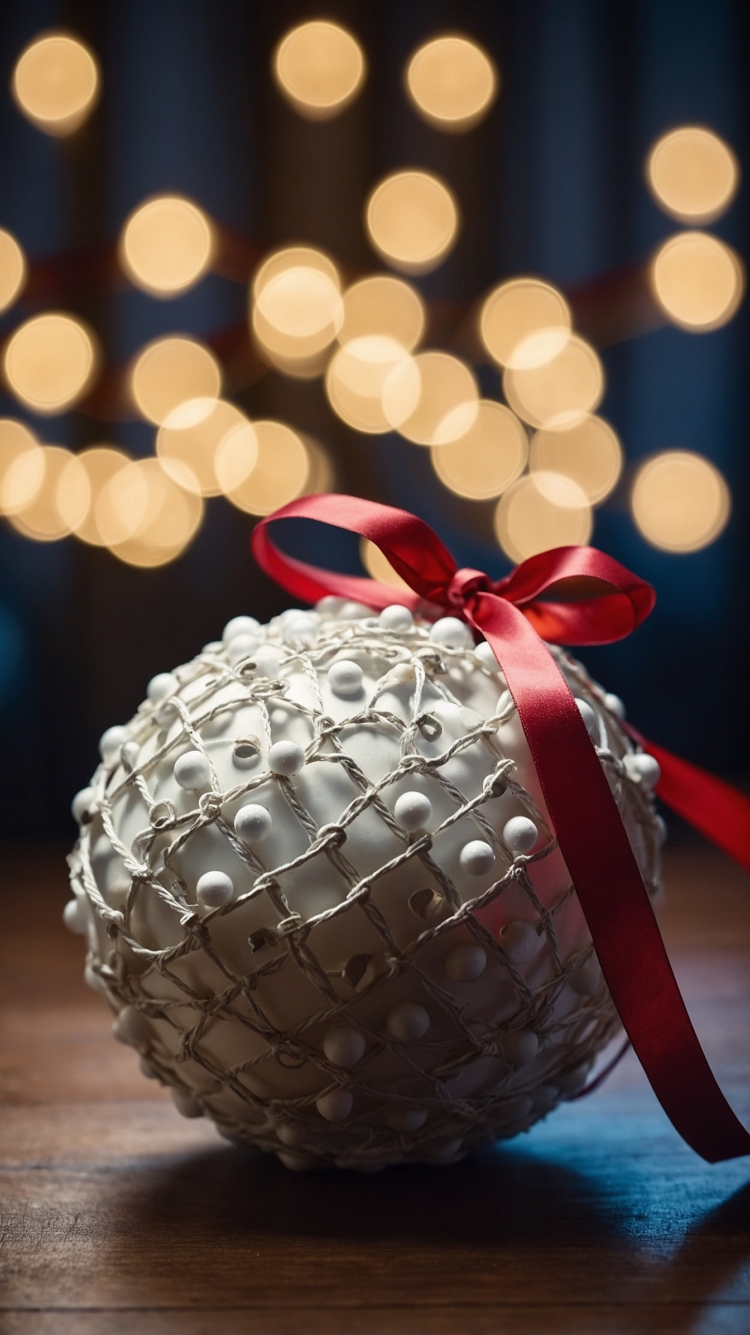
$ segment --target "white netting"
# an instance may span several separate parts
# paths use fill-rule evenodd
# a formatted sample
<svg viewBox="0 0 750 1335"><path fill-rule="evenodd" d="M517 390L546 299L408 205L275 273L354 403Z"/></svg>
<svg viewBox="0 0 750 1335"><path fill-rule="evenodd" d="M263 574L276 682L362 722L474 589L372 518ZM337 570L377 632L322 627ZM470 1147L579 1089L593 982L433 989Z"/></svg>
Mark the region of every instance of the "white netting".
<svg viewBox="0 0 750 1335"><path fill-rule="evenodd" d="M425 623L390 630L372 614L328 598L315 613L293 613L212 646L161 682L127 727L104 735L104 761L78 803L82 835L70 860L79 926L89 934L88 980L105 993L117 1014L115 1033L139 1049L145 1072L171 1085L181 1112L211 1115L224 1135L251 1141L299 1169L323 1162L369 1169L400 1160L453 1161L476 1145L523 1130L576 1090L619 1025L567 872L547 825L538 784L514 707L497 668L450 625L445 635ZM568 655L552 650L580 702L650 893L659 891L659 830L645 767L619 725L614 703ZM234 821L248 804L267 811L262 838L240 837ZM523 855L508 844L520 818L540 832L532 853ZM277 758L279 740L302 748L305 764ZM409 832L413 814L428 799L425 827Z"/></svg>

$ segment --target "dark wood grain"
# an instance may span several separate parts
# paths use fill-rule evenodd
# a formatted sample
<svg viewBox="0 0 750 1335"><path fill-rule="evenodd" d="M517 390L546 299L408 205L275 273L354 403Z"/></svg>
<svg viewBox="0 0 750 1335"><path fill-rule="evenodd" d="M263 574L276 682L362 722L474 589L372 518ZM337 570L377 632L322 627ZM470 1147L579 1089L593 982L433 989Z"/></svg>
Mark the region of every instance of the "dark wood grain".
<svg viewBox="0 0 750 1335"><path fill-rule="evenodd" d="M508 1332L651 1332L733 1335L750 1329L750 1163L742 1161L711 1168L693 1156L668 1125L631 1055L595 1097L559 1109L544 1125L502 1149L447 1169L402 1168L370 1178L348 1173L291 1174L271 1159L227 1147L207 1123L180 1120L165 1092L140 1076L134 1054L112 1041L107 1007L81 984L81 943L62 930L59 915L66 896L62 857L20 855L5 857L0 940L0 1083L3 1105L0 1135L0 1329L4 1335L222 1335L345 1332L349 1335L487 1335ZM722 1082L740 1112L750 1116L750 881L717 853L693 847L669 857L665 934L695 1021Z"/></svg>

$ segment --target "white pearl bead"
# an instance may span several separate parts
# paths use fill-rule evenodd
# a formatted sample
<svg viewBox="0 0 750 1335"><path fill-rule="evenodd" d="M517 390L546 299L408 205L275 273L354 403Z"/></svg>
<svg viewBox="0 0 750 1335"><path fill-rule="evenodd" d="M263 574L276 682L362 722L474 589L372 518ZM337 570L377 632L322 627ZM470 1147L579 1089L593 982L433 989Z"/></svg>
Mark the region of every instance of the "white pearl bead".
<svg viewBox="0 0 750 1335"><path fill-rule="evenodd" d="M427 1110L405 1107L394 1109L388 1113L387 1120L392 1129L399 1133L406 1133L415 1132L423 1126L427 1119Z"/></svg>
<svg viewBox="0 0 750 1335"><path fill-rule="evenodd" d="M323 1050L326 1057L334 1064L341 1067L352 1067L360 1061L366 1049L366 1040L363 1034L357 1030L347 1026L336 1026L328 1031L323 1042Z"/></svg>
<svg viewBox="0 0 750 1335"><path fill-rule="evenodd" d="M361 694L364 674L361 667L356 663L350 660L338 660L332 664L328 671L328 681L332 690L337 696L345 698L355 697Z"/></svg>
<svg viewBox="0 0 750 1335"><path fill-rule="evenodd" d="M276 1126L276 1134L278 1139L284 1144L290 1147L296 1147L303 1143L308 1139L309 1133L304 1127L296 1123L282 1123Z"/></svg>
<svg viewBox="0 0 750 1335"><path fill-rule="evenodd" d="M175 674L168 672L156 674L149 682L147 688L147 696L154 704L158 704L176 691L179 684Z"/></svg>
<svg viewBox="0 0 750 1335"><path fill-rule="evenodd" d="M625 706L620 697L613 693L605 693L603 701L605 707L620 720L624 720L626 713Z"/></svg>
<svg viewBox="0 0 750 1335"><path fill-rule="evenodd" d="M444 968L447 975L455 981L464 982L470 982L476 980L483 972L487 963L487 956L485 950L477 944L467 942L455 946L446 956L444 960Z"/></svg>
<svg viewBox="0 0 750 1335"><path fill-rule="evenodd" d="M473 646L473 639L466 625L457 618L453 617L444 617L435 622L429 632L430 639L434 642L443 646L456 649L469 648Z"/></svg>
<svg viewBox="0 0 750 1335"><path fill-rule="evenodd" d="M118 725L114 725L106 730L102 735L99 744L100 755L105 764L109 766L115 764L119 758L120 747L127 738L127 731L125 727Z"/></svg>
<svg viewBox="0 0 750 1335"><path fill-rule="evenodd" d="M272 646L265 645L260 647L254 657L256 668L256 674L261 677L267 677L273 679L278 677L282 659L281 653Z"/></svg>
<svg viewBox="0 0 750 1335"><path fill-rule="evenodd" d="M660 767L655 757L645 753L636 753L627 757L625 762L626 766L631 773L638 776L646 787L653 789L659 782L661 775Z"/></svg>
<svg viewBox="0 0 750 1335"><path fill-rule="evenodd" d="M338 613L338 618L347 621L354 621L369 617L372 615L371 609L360 603L352 601L344 601L341 606Z"/></svg>
<svg viewBox="0 0 750 1335"><path fill-rule="evenodd" d="M484 641L475 647L474 652L479 659L483 666L494 672L500 672L500 666L495 655L488 642Z"/></svg>
<svg viewBox="0 0 750 1335"><path fill-rule="evenodd" d="M581 699L576 699L576 704L580 713L583 722L592 740L597 741L599 737L598 720L595 712L593 708L588 702Z"/></svg>
<svg viewBox="0 0 750 1335"><path fill-rule="evenodd" d="M260 644L259 636L247 634L236 635L227 646L227 653L230 663L234 665L242 659L253 654Z"/></svg>
<svg viewBox="0 0 750 1335"><path fill-rule="evenodd" d="M502 836L504 842L513 854L527 854L533 849L538 837L538 830L534 822L525 817L518 816L512 818L504 825Z"/></svg>
<svg viewBox="0 0 750 1335"><path fill-rule="evenodd" d="M234 829L239 838L248 843L254 843L261 842L269 836L273 827L273 821L270 812L260 804L251 804L244 805L237 813L234 820Z"/></svg>
<svg viewBox="0 0 750 1335"><path fill-rule="evenodd" d="M145 1058L141 1057L139 1061L140 1072L148 1079L157 1080L159 1079L158 1073L152 1065Z"/></svg>
<svg viewBox="0 0 750 1335"><path fill-rule="evenodd" d="M240 615L230 620L224 628L222 635L222 639L225 646L230 644L238 636L248 634L258 637L261 627L260 623L253 617Z"/></svg>
<svg viewBox="0 0 750 1335"><path fill-rule="evenodd" d="M200 751L190 750L176 760L173 771L175 780L180 787L186 790L197 791L207 786L210 781L210 768L208 760Z"/></svg>
<svg viewBox="0 0 750 1335"><path fill-rule="evenodd" d="M181 1090L173 1088L171 1092L173 1101L178 1112L185 1118L197 1118L203 1116L203 1109L199 1101L191 1095Z"/></svg>
<svg viewBox="0 0 750 1335"><path fill-rule="evenodd" d="M88 811L94 799L94 790L90 787L86 787L78 792L73 799L71 806L72 813L75 820L80 823L83 817Z"/></svg>
<svg viewBox="0 0 750 1335"><path fill-rule="evenodd" d="M339 1122L345 1120L351 1111L353 1103L353 1096L348 1090L338 1089L321 1096L316 1103L317 1110L324 1119L331 1122Z"/></svg>
<svg viewBox="0 0 750 1335"><path fill-rule="evenodd" d="M546 936L539 934L533 924L522 920L516 920L508 923L502 928L499 937L500 944L505 954L516 964L522 964L530 962L540 951L546 942Z"/></svg>
<svg viewBox="0 0 750 1335"><path fill-rule="evenodd" d="M473 840L466 844L460 852L459 859L462 869L472 876L480 877L486 875L494 865L495 861L494 851L490 845L482 840Z"/></svg>
<svg viewBox="0 0 750 1335"><path fill-rule="evenodd" d="M283 640L290 645L301 645L305 647L312 647L316 642L318 635L318 618L310 614L299 613L284 624L283 631Z"/></svg>
<svg viewBox="0 0 750 1335"><path fill-rule="evenodd" d="M537 1035L532 1030L520 1030L510 1034L502 1041L502 1050L506 1059L511 1065L516 1067L525 1065L532 1061L538 1052L539 1042Z"/></svg>
<svg viewBox="0 0 750 1335"><path fill-rule="evenodd" d="M430 1155L430 1160L435 1163L447 1163L452 1161L463 1148L463 1142L461 1138L454 1138L431 1150Z"/></svg>
<svg viewBox="0 0 750 1335"><path fill-rule="evenodd" d="M426 1009L417 1003L407 1002L400 1002L388 1012L385 1021L385 1028L391 1036L402 1041L414 1041L424 1036L430 1026L430 1016Z"/></svg>
<svg viewBox="0 0 750 1335"><path fill-rule="evenodd" d="M224 873L218 870L213 870L203 874L197 881L196 892L198 901L204 906L210 908L220 907L230 901L234 891L234 885L232 879Z"/></svg>
<svg viewBox="0 0 750 1335"><path fill-rule="evenodd" d="M120 1011L113 1024L113 1034L119 1041L137 1046L147 1044L153 1037L152 1030L147 1018L133 1005L128 1005Z"/></svg>
<svg viewBox="0 0 750 1335"><path fill-rule="evenodd" d="M425 828L432 814L432 807L429 798L423 793L416 791L408 791L397 798L394 808L394 815L399 824L407 831L415 831Z"/></svg>
<svg viewBox="0 0 750 1335"><path fill-rule="evenodd" d="M378 624L383 630L396 632L409 630L413 624L413 615L408 608L398 604L393 604L382 610L378 618Z"/></svg>
<svg viewBox="0 0 750 1335"><path fill-rule="evenodd" d="M302 747L291 741L285 740L274 743L269 750L269 766L272 772L281 776L290 777L298 773L302 768L305 762L305 755Z"/></svg>
<svg viewBox="0 0 750 1335"><path fill-rule="evenodd" d="M63 920L64 924L69 931L76 935L85 935L87 931L87 927L85 913L82 906L77 898L72 898L65 906L63 913Z"/></svg>

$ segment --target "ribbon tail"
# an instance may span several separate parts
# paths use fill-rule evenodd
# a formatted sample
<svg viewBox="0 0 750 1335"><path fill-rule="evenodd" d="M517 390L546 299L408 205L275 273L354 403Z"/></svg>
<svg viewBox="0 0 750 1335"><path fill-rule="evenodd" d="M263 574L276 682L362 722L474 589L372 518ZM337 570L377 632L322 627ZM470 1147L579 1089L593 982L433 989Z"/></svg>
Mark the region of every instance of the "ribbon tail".
<svg viewBox="0 0 750 1335"><path fill-rule="evenodd" d="M657 795L663 802L746 869L750 873L750 799L729 784L645 738L633 728L626 724L628 734L659 762L661 778L656 788Z"/></svg>

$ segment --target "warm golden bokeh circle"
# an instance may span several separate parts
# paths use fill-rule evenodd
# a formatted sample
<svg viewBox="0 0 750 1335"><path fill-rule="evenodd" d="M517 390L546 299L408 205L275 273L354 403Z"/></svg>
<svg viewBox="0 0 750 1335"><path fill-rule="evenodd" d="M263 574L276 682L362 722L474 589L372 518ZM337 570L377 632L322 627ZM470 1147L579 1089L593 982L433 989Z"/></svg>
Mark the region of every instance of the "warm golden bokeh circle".
<svg viewBox="0 0 750 1335"><path fill-rule="evenodd" d="M17 502L9 516L11 524L25 536L43 542L56 541L70 534L75 526L84 518L90 503L90 487L86 473L76 456L67 450L57 446L46 445L41 447L41 477L39 477L39 461L32 455L24 455L17 459L8 471L5 481L9 491L15 489ZM67 478L65 493L67 505L64 509L60 503L61 482ZM25 503L17 503L26 487L27 491Z"/></svg>
<svg viewBox="0 0 750 1335"><path fill-rule="evenodd" d="M251 324L256 343L265 358L280 369L302 377L319 374L323 368L322 356L340 331L345 318L338 269L325 253L309 247L288 247L274 253L266 259L255 274L251 289Z"/></svg>
<svg viewBox="0 0 750 1335"><path fill-rule="evenodd" d="M432 466L443 484L456 494L469 499L480 500L498 496L520 476L526 464L528 452L528 442L525 428L516 416L505 406L493 401L483 400L477 406L472 424L459 438L447 444L434 446L431 451Z"/></svg>
<svg viewBox="0 0 750 1335"><path fill-rule="evenodd" d="M22 423L10 418L0 418L0 514L9 513L25 504L41 481L44 467L42 450L32 432ZM11 480L6 486L6 479L15 462L24 456L27 460L15 474L15 484L11 472Z"/></svg>
<svg viewBox="0 0 750 1335"><path fill-rule="evenodd" d="M234 505L250 514L264 516L305 492L311 469L311 463L303 437L282 422L262 420L252 423L258 448L254 461L240 432L230 433L217 453L216 470L224 493Z"/></svg>
<svg viewBox="0 0 750 1335"><path fill-rule="evenodd" d="M714 541L726 526L731 510L730 493L722 474L708 459L690 451L667 451L648 460L638 469L632 491L631 504L633 517L637 527L646 540L658 548L677 553L687 553L699 550Z"/></svg>
<svg viewBox="0 0 750 1335"><path fill-rule="evenodd" d="M286 98L302 116L314 120L325 120L337 115L356 97L365 79L366 63L362 48L352 34L338 24L325 20L315 20L299 25L284 36L275 51L272 66L278 86Z"/></svg>
<svg viewBox="0 0 750 1335"><path fill-rule="evenodd" d="M212 224L204 212L189 199L176 195L163 195L147 200L136 208L126 221L120 238L119 253L122 266L133 283L152 296L169 298L194 286L208 270L213 258L215 241Z"/></svg>
<svg viewBox="0 0 750 1335"><path fill-rule="evenodd" d="M125 563L144 568L160 566L173 560L183 552L199 529L203 515L203 503L194 480L189 484L188 469L182 468L184 487L166 473L156 458L133 461L115 474L104 488L102 496L102 513L106 514L112 535L108 545L113 554Z"/></svg>
<svg viewBox="0 0 750 1335"><path fill-rule="evenodd" d="M473 372L465 362L445 352L427 351L400 359L388 374L383 388L382 403L384 415L391 427L413 443L423 445L444 445L464 434L471 426L476 416L479 395L477 382Z"/></svg>
<svg viewBox="0 0 750 1335"><path fill-rule="evenodd" d="M9 308L20 294L26 280L27 266L23 251L14 237L7 231L0 228L0 312Z"/></svg>
<svg viewBox="0 0 750 1335"><path fill-rule="evenodd" d="M17 328L6 345L4 356L4 368L7 384L17 398L38 413L52 415L70 407L80 399L90 384L96 368L96 347L92 333L81 320L61 312L53 312L31 318Z"/></svg>
<svg viewBox="0 0 750 1335"><path fill-rule="evenodd" d="M705 223L715 220L726 210L735 195L739 179L739 166L732 150L719 136L704 127L683 126L669 132L661 137L652 148L646 164L647 180L657 201L664 210L681 221L691 223Z"/></svg>
<svg viewBox="0 0 750 1335"><path fill-rule="evenodd" d="M156 425L162 425L171 413L188 399L203 398L218 398L221 392L221 371L215 355L202 344L189 337L176 335L155 340L141 350L134 361L130 375L131 394L135 404L141 414Z"/></svg>
<svg viewBox="0 0 750 1335"><path fill-rule="evenodd" d="M741 261L731 248L714 236L698 231L686 231L669 238L659 249L652 263L651 280L654 293L664 311L671 321L685 329L697 332L709 332L727 323L736 312L744 293L744 271Z"/></svg>
<svg viewBox="0 0 750 1335"><path fill-rule="evenodd" d="M386 382L393 371L403 363L410 368L413 364L409 354L401 344L394 339L379 333L351 339L339 349L329 363L325 378L325 388L331 406L338 416L351 427L367 434L388 433L393 427L385 413L383 404Z"/></svg>
<svg viewBox="0 0 750 1335"><path fill-rule="evenodd" d="M530 466L532 472L545 471L568 476L579 485L590 502L599 503L609 495L618 482L623 467L623 452L617 435L609 423L596 415L585 417L567 430L557 431L540 430L535 433L530 446Z"/></svg>
<svg viewBox="0 0 750 1335"><path fill-rule="evenodd" d="M559 546L585 544L589 541L593 527L592 510L583 491L572 479L553 473L539 473L522 477L502 495L495 512L495 532L501 547L512 560L519 562L542 551Z"/></svg>
<svg viewBox="0 0 750 1335"><path fill-rule="evenodd" d="M531 277L520 277L498 285L484 300L479 317L479 332L485 347L493 359L501 366L522 370L542 365L561 353L570 337L571 315L567 301L552 285Z"/></svg>
<svg viewBox="0 0 750 1335"><path fill-rule="evenodd" d="M407 170L394 173L382 180L369 197L366 208L366 226L372 244L388 263L404 272L423 273L435 268L444 259L456 239L459 223L458 206L449 188L435 176L419 170Z"/></svg>
<svg viewBox="0 0 750 1335"><path fill-rule="evenodd" d="M601 363L594 349L579 336L571 335L559 353L541 364L522 369L507 367L503 376L503 388L507 401L516 414L533 427L554 430L567 429L596 409L604 393L604 375Z"/></svg>
<svg viewBox="0 0 750 1335"><path fill-rule="evenodd" d="M457 34L449 34L429 40L414 53L406 69L405 79L407 91L414 106L424 118L440 129L457 132L471 129L487 113L496 95L498 82L495 66L487 54L477 43Z"/></svg>
<svg viewBox="0 0 750 1335"><path fill-rule="evenodd" d="M20 109L37 127L52 135L63 136L71 133L81 125L95 105L99 88L99 72L97 62L91 50L78 38L68 33L59 32L46 34L34 40L23 52L16 63L11 84L12 93Z"/></svg>
<svg viewBox="0 0 750 1335"><path fill-rule="evenodd" d="M92 446L77 455L62 471L58 484L57 502L62 517L78 538L90 545L107 546L113 540L112 529L109 519L107 485L114 476L131 462L129 456L110 446ZM83 500L88 492L88 504L84 505Z"/></svg>
<svg viewBox="0 0 750 1335"><path fill-rule="evenodd" d="M390 275L373 275L350 285L343 294L344 319L338 337L342 344L361 337L379 335L393 339L409 352L420 342L425 327L426 315L423 299L411 284Z"/></svg>
<svg viewBox="0 0 750 1335"><path fill-rule="evenodd" d="M241 429L247 450L255 449L255 435L253 427L243 413L232 404L220 399L208 398L196 398L185 401L171 412L159 429L156 439L156 453L165 471L174 475L182 486L182 470L187 469L187 478L193 477L202 496L214 496L220 494L223 488L217 475L216 466L218 452L225 438L231 433Z"/></svg>

